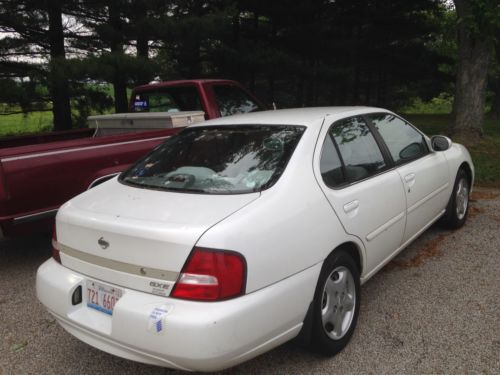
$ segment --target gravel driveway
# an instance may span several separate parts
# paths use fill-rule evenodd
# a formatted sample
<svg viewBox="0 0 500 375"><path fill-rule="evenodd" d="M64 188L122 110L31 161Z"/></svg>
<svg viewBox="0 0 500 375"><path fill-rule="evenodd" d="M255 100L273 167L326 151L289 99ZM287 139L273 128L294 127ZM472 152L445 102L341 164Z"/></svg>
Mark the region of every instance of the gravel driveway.
<svg viewBox="0 0 500 375"><path fill-rule="evenodd" d="M350 343L342 353L332 358L319 357L289 343L226 372L231 373L327 373L331 374L388 373L473 373L500 374L500 190L475 189L468 223L460 231L452 232L433 227L362 287L361 309L358 326ZM11 374L173 374L177 372L140 364L109 355L82 343L65 332L45 310L35 297L35 273L38 266L50 256L50 239L45 236L12 240L0 240L0 375Z"/></svg>

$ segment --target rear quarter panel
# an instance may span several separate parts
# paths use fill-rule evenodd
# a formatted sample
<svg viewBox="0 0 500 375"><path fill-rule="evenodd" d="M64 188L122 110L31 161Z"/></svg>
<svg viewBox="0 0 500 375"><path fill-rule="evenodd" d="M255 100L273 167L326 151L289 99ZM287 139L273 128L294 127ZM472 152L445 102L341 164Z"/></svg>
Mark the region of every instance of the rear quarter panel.
<svg viewBox="0 0 500 375"><path fill-rule="evenodd" d="M317 130L307 129L297 147L284 173L275 185L261 193L261 197L211 228L202 236L196 246L237 251L245 256L248 268L246 292L250 293L287 278L308 268L323 262L336 246L348 240L352 240L358 243L357 239L347 235L316 181L312 167L314 149L319 131L319 126ZM311 301L316 281L310 287Z"/></svg>

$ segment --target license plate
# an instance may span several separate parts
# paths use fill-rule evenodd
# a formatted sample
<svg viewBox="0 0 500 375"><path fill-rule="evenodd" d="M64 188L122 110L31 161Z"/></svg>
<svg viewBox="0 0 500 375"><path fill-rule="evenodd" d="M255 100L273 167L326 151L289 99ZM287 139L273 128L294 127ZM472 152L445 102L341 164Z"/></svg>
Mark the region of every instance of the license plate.
<svg viewBox="0 0 500 375"><path fill-rule="evenodd" d="M86 284L87 288L87 306L107 314L112 315L114 307L117 301L121 298L122 294L122 290L114 287L93 281L87 280Z"/></svg>

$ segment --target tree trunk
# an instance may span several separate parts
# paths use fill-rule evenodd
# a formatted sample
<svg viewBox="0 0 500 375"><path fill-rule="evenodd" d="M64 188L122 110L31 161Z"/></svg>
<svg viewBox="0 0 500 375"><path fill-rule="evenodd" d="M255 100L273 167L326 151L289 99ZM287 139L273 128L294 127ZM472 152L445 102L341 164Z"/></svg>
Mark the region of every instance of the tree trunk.
<svg viewBox="0 0 500 375"><path fill-rule="evenodd" d="M137 41L137 56L146 60L149 58L149 41L146 36L139 35Z"/></svg>
<svg viewBox="0 0 500 375"><path fill-rule="evenodd" d="M460 21L457 26L458 48L458 67L456 80L455 95L453 106L453 116L454 120L452 125L451 132L453 136L458 136L461 140L466 140L471 144L475 143L483 136L483 123L484 117L485 95L488 71L492 49L492 38L478 33L473 34L464 19L471 15L469 4L468 0L454 0L458 17Z"/></svg>
<svg viewBox="0 0 500 375"><path fill-rule="evenodd" d="M119 5L115 1L111 1L109 5L109 20L113 30L113 34L111 38L110 48L112 53L115 55L115 63L112 81L114 93L115 105L115 113L121 113L128 112L128 104L126 80L124 72L121 71L120 66L121 58L124 57L123 49L122 28L122 22L120 14Z"/></svg>
<svg viewBox="0 0 500 375"><path fill-rule="evenodd" d="M65 66L64 32L62 22L62 9L60 1L47 1L46 6L47 12L49 19L49 32L50 54L49 89L53 105L53 122L55 131L67 130L72 128L69 86Z"/></svg>
<svg viewBox="0 0 500 375"><path fill-rule="evenodd" d="M496 120L500 119L500 72L495 78L491 84L491 87L494 94L491 107L490 114ZM500 40L497 39L495 47L497 64L500 66Z"/></svg>
<svg viewBox="0 0 500 375"><path fill-rule="evenodd" d="M499 79L496 83L494 90L494 95L491 108L490 113L493 119L497 120L500 119L500 81Z"/></svg>
<svg viewBox="0 0 500 375"><path fill-rule="evenodd" d="M137 8L136 11L138 15L137 24L144 26L137 33L137 57L145 62L149 61L149 34L147 30L147 12L146 3L141 2ZM149 83L153 77L150 76L149 69L145 69L145 70L139 73L138 80L138 84L140 85Z"/></svg>
<svg viewBox="0 0 500 375"><path fill-rule="evenodd" d="M232 33L231 44L237 56L241 56L240 33L241 33L240 22L240 4L236 2L236 10L232 17ZM241 66L241 59L237 58L232 61L231 66L230 75L234 77L240 81L251 80L252 75L250 69L242 69ZM246 75L245 73L247 70L250 72Z"/></svg>
<svg viewBox="0 0 500 375"><path fill-rule="evenodd" d="M304 103L303 99L304 93L305 79L303 71L299 73L299 75L297 81L295 97L295 107L303 107Z"/></svg>

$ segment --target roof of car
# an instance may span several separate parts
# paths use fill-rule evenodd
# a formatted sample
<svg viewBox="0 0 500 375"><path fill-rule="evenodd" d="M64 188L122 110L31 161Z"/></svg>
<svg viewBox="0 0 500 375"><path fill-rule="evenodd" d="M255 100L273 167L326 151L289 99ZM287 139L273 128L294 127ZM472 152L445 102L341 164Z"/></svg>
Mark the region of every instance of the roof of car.
<svg viewBox="0 0 500 375"><path fill-rule="evenodd" d="M363 113L376 112L391 112L384 109L372 107L351 106L337 107L317 107L289 109L263 111L244 114L240 114L216 119L193 125L194 126L220 125L255 124L284 125L303 125L310 126L327 116L346 117Z"/></svg>

